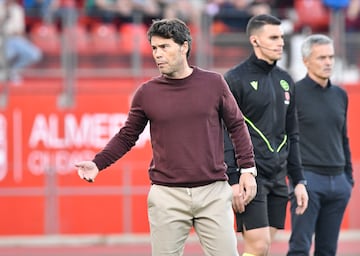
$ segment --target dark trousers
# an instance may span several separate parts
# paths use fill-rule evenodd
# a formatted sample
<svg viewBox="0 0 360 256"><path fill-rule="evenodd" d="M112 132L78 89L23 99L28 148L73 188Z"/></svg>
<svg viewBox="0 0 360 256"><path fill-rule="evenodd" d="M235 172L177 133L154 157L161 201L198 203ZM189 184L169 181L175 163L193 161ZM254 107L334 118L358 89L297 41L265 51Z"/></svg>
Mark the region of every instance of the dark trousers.
<svg viewBox="0 0 360 256"><path fill-rule="evenodd" d="M348 181L344 173L336 176L330 176L322 175L309 171L305 171L305 176L308 182L307 189L309 197L308 207L303 215L295 215L296 199L291 194L291 218L292 232L289 243L289 249L288 256L305 256L309 255L312 241L312 237L315 233L314 246L314 255L319 256L336 256L338 239L342 220L348 202L351 194L352 187Z"/></svg>

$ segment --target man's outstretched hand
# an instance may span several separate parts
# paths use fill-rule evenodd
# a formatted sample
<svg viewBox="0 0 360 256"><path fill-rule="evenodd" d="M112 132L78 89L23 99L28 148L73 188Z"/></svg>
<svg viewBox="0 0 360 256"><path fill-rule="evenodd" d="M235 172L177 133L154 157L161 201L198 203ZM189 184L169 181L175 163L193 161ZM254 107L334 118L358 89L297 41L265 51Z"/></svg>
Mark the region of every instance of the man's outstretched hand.
<svg viewBox="0 0 360 256"><path fill-rule="evenodd" d="M99 171L95 163L91 161L83 161L76 164L75 163L75 167L77 167L77 171L80 178L85 180L89 182L94 182L97 175L98 175Z"/></svg>

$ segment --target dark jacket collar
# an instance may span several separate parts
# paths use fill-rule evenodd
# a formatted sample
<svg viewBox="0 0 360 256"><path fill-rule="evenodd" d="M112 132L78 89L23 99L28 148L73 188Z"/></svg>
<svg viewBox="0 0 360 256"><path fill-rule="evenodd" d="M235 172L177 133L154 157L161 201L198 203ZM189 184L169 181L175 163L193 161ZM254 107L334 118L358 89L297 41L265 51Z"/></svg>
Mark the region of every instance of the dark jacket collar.
<svg viewBox="0 0 360 256"><path fill-rule="evenodd" d="M328 82L326 87L325 88L323 87L312 79L310 78L308 74L307 74L305 78L304 77L304 82L305 82L313 87L324 89L329 88L332 86L330 79L328 79Z"/></svg>
<svg viewBox="0 0 360 256"><path fill-rule="evenodd" d="M267 63L267 62L258 58L257 57L254 52L250 55L249 59L257 68L268 73L269 72L276 66L276 61L272 64Z"/></svg>

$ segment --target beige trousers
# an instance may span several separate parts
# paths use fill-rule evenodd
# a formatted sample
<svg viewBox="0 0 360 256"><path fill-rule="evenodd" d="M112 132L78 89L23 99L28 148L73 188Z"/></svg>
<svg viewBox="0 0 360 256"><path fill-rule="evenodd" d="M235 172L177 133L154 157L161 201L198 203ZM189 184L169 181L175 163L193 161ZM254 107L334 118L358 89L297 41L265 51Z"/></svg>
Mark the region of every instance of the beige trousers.
<svg viewBox="0 0 360 256"><path fill-rule="evenodd" d="M238 256L236 233L234 227L234 216L232 208L232 190L227 181L219 181L208 185L191 188L175 187L171 187L156 185L151 186L148 196L148 214L151 234L152 256L181 256L183 253L185 242L193 226L198 236L204 252L206 256Z"/></svg>

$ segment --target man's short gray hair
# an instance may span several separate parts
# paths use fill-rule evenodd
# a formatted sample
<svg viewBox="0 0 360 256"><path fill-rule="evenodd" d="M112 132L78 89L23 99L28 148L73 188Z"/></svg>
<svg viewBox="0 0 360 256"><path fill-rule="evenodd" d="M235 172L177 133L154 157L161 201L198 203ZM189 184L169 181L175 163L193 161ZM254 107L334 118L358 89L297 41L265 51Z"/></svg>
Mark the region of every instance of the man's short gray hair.
<svg viewBox="0 0 360 256"><path fill-rule="evenodd" d="M307 37L303 42L301 48L302 57L305 58L307 58L311 53L313 44L314 45L320 45L333 44L333 40L327 36L322 34L315 34Z"/></svg>

